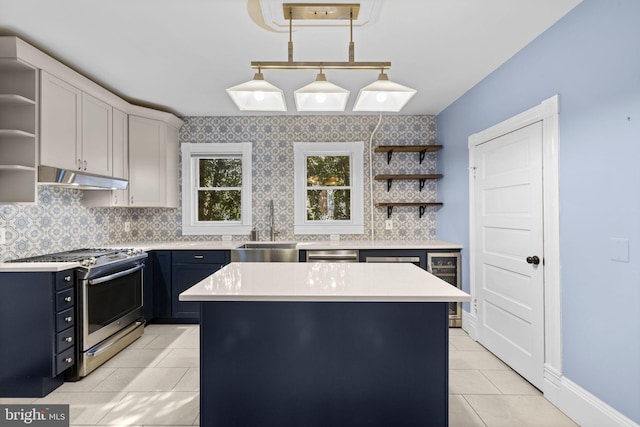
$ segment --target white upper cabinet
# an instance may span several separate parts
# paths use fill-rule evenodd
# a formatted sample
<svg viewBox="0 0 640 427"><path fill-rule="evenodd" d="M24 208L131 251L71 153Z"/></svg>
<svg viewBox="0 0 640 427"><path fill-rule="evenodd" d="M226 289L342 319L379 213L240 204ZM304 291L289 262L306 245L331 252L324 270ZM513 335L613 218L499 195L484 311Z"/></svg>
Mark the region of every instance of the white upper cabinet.
<svg viewBox="0 0 640 427"><path fill-rule="evenodd" d="M82 156L82 170L101 175L112 176L113 172L112 143L112 106L90 95L82 93Z"/></svg>
<svg viewBox="0 0 640 427"><path fill-rule="evenodd" d="M178 131L168 123L161 120L129 115L129 206L136 207L178 207Z"/></svg>
<svg viewBox="0 0 640 427"><path fill-rule="evenodd" d="M75 87L51 75L45 71L41 71L41 109L40 164L60 168L82 170L81 128L81 116L82 92Z"/></svg>
<svg viewBox="0 0 640 427"><path fill-rule="evenodd" d="M41 77L41 122L40 163L44 165L68 169L80 170L100 175L111 176L113 172L112 145L112 106L78 89L74 86L42 70Z"/></svg>

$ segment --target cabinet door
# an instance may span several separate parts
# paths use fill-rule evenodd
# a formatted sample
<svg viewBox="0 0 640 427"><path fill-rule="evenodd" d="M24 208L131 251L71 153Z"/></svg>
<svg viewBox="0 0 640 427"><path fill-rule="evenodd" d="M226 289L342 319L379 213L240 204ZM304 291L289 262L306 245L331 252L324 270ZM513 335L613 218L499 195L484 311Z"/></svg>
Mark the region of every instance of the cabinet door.
<svg viewBox="0 0 640 427"><path fill-rule="evenodd" d="M83 92L82 97L82 154L83 170L100 175L112 176L113 172L112 135L112 107L108 104Z"/></svg>
<svg viewBox="0 0 640 427"><path fill-rule="evenodd" d="M80 118L81 114L81 91L69 84L43 71L41 71L41 127L40 150L40 164L50 166L69 169L80 169L82 165L80 144L81 128Z"/></svg>
<svg viewBox="0 0 640 427"><path fill-rule="evenodd" d="M165 124L161 121L133 116L129 116L129 123L129 206L164 206L166 191L166 170Z"/></svg>
<svg viewBox="0 0 640 427"><path fill-rule="evenodd" d="M125 179L129 179L129 151L128 118L127 114L114 108L113 113L113 176ZM113 206L128 206L128 195L129 191L128 188L124 190L114 190L112 193Z"/></svg>
<svg viewBox="0 0 640 427"><path fill-rule="evenodd" d="M178 301L179 294L188 289L200 281L222 268L224 264L174 264L172 268L172 318L199 318L200 312L200 302L182 301Z"/></svg>

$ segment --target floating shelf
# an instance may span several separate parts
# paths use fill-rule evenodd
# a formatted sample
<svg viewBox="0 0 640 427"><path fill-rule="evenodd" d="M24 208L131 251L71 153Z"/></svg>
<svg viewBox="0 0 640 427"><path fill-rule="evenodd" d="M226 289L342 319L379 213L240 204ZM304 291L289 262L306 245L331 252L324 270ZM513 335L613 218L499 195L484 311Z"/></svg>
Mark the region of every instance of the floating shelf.
<svg viewBox="0 0 640 427"><path fill-rule="evenodd" d="M380 145L375 148L373 152L380 153L387 153L387 163L389 164L392 157L393 152L419 152L419 161L421 165L427 152L436 152L442 149L442 145L411 145L407 146L389 145Z"/></svg>
<svg viewBox="0 0 640 427"><path fill-rule="evenodd" d="M411 207L415 206L419 207L419 217L421 218L424 214L427 207L439 207L443 206L443 202L379 202L374 204L377 207L387 207L387 218L390 218L394 207L398 206L399 207L411 206Z"/></svg>
<svg viewBox="0 0 640 427"><path fill-rule="evenodd" d="M419 180L419 191L423 190L426 180L436 180L441 178L444 176L441 174L381 174L374 177L375 180L387 180L387 191L390 191L392 184L393 180Z"/></svg>
<svg viewBox="0 0 640 427"><path fill-rule="evenodd" d="M35 173L36 169L35 167L19 165L0 165L0 170L13 171L31 171Z"/></svg>
<svg viewBox="0 0 640 427"><path fill-rule="evenodd" d="M5 136L17 137L30 138L35 138L35 134L15 129L0 129L0 137Z"/></svg>

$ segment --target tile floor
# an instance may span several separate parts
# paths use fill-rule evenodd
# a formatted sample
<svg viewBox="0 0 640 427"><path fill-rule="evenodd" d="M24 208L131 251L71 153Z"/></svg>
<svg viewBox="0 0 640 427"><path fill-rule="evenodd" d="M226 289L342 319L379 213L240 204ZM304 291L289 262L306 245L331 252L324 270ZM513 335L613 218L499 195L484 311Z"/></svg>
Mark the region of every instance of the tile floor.
<svg viewBox="0 0 640 427"><path fill-rule="evenodd" d="M43 399L0 399L0 403L70 403L71 426L97 425L102 426L199 426L199 328L194 325L149 325L142 337L87 377L78 382L65 384ZM450 405L450 426L471 427L517 426L522 427L534 426L555 427L577 425L544 398L542 394L460 329L450 329L450 369L449 373Z"/></svg>

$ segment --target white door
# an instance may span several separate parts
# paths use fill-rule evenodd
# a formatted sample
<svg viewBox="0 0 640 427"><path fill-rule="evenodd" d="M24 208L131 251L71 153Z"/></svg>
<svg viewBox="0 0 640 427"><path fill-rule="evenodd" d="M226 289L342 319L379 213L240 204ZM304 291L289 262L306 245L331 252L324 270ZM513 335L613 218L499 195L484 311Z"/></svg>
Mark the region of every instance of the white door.
<svg viewBox="0 0 640 427"><path fill-rule="evenodd" d="M543 389L544 338L543 211L542 176L542 122L537 122L520 129L473 146L475 163L474 194L474 207L475 271L478 325L478 340L482 344L536 387Z"/></svg>

